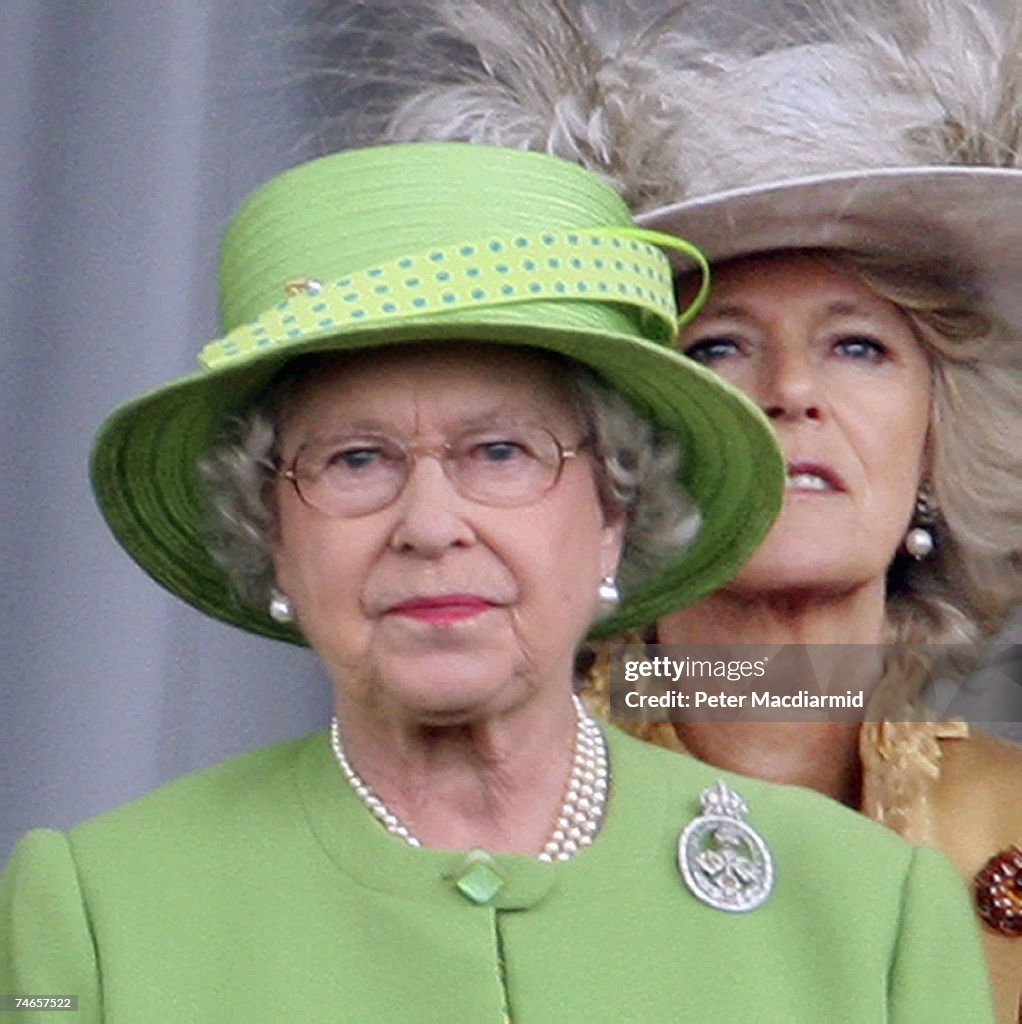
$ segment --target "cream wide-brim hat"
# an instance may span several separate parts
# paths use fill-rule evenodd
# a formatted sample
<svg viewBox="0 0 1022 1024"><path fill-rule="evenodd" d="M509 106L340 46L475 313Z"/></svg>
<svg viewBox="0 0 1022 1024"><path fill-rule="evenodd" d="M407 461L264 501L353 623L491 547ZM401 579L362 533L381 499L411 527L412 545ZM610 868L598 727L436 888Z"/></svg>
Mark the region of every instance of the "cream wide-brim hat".
<svg viewBox="0 0 1022 1024"><path fill-rule="evenodd" d="M652 229L683 235L698 246L712 263L784 249L838 249L866 253L883 253L947 270L947 278L972 292L976 306L1016 327L1022 327L1022 170L988 167L934 166L888 168L820 174L721 191L667 205L639 214L637 223Z"/></svg>

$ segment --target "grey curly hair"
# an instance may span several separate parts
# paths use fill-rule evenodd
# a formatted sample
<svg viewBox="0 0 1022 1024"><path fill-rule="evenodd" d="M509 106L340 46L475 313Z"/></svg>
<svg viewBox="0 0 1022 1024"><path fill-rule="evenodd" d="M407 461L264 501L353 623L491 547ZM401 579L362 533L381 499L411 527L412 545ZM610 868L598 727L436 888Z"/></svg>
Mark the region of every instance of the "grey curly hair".
<svg viewBox="0 0 1022 1024"><path fill-rule="evenodd" d="M585 366L544 352L541 357L557 370L556 379L565 392L591 442L599 497L606 514L625 516L624 548L618 579L623 592L647 579L671 553L678 551L693 539L700 525L700 511L678 481L679 453L677 444ZM226 422L221 436L200 462L199 470L209 498L210 514L204 538L212 557L225 572L240 598L254 607L267 607L274 579L271 551L277 528L273 486L279 470L278 445L281 426L302 383L338 363L339 355L316 354L297 358L287 365L255 403Z"/></svg>

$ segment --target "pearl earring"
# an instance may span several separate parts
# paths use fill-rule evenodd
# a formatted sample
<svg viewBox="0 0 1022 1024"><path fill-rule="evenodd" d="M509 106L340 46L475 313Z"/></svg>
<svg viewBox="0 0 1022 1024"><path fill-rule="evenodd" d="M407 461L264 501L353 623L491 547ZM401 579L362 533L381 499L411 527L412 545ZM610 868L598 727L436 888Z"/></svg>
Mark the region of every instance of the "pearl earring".
<svg viewBox="0 0 1022 1024"><path fill-rule="evenodd" d="M913 527L907 532L904 542L904 547L907 553L917 560L922 560L932 553L935 546L935 541L931 532L923 527Z"/></svg>
<svg viewBox="0 0 1022 1024"><path fill-rule="evenodd" d="M931 490L928 484L923 484L916 499L914 522L907 532L903 544L905 551L917 561L923 560L933 552L936 542L932 529L937 517L937 507Z"/></svg>
<svg viewBox="0 0 1022 1024"><path fill-rule="evenodd" d="M620 593L614 577L610 575L606 575L601 581L598 587L597 593L600 603L610 608L618 604L620 600Z"/></svg>
<svg viewBox="0 0 1022 1024"><path fill-rule="evenodd" d="M268 609L269 616L276 622L283 624L291 623L294 617L292 604L288 596L276 588L271 589L271 596Z"/></svg>

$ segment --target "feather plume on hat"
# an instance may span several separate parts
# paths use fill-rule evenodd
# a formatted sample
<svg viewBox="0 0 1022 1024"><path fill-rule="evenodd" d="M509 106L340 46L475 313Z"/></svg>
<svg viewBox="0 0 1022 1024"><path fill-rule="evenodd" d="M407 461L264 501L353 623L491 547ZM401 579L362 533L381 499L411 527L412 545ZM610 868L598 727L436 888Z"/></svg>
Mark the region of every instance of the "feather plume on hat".
<svg viewBox="0 0 1022 1024"><path fill-rule="evenodd" d="M376 0L370 27L346 20L343 37L367 57L337 62L333 76L383 97L367 130L392 141L455 139L547 151L576 161L607 178L637 211L722 191L836 171L947 165L1019 167L1022 153L1022 13L1001 17L974 0L900 0L849 5L823 0L800 12L746 14L735 4L630 2L604 5L577 0L421 0L404 4Z"/></svg>
<svg viewBox="0 0 1022 1024"><path fill-rule="evenodd" d="M1022 15L1016 5L1005 19L983 4L966 0L899 0L887 17L875 21L857 18L854 12L847 14L848 40L876 70L880 78L907 95L916 96L934 108L937 121L915 134L916 163L1015 168L1022 166Z"/></svg>
<svg viewBox="0 0 1022 1024"><path fill-rule="evenodd" d="M547 152L578 162L606 179L635 207L673 178L675 162L669 141L678 132L678 110L663 99L672 93L687 95L694 70L715 68L718 60L710 44L687 31L684 7L658 13L650 2L596 5L570 0L537 3L527 0L419 0L409 4L375 3L370 25L345 20L344 33L350 47L353 31L360 41L353 48L369 56L362 61L349 56L331 68L331 77L339 87L338 108L351 109L346 98L352 89L380 97L362 131L388 141L450 140L480 142Z"/></svg>

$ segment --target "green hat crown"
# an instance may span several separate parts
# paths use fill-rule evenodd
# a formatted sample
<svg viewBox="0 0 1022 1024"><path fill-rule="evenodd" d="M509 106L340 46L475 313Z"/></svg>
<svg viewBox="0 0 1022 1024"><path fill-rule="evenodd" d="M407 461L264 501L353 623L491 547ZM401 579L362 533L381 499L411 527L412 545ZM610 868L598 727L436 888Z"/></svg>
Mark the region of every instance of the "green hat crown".
<svg viewBox="0 0 1022 1024"><path fill-rule="evenodd" d="M660 250L639 236L622 201L611 189L580 167L538 154L456 143L375 147L322 158L279 176L253 194L235 217L225 237L221 262L221 315L228 334L206 347L199 359L209 369L267 349L308 344L314 338L343 331L373 329L413 317L423 326L435 314L449 327L475 323L482 307L490 323L520 324L524 315L548 321L549 327L627 332L669 343L677 327L670 269Z"/></svg>

